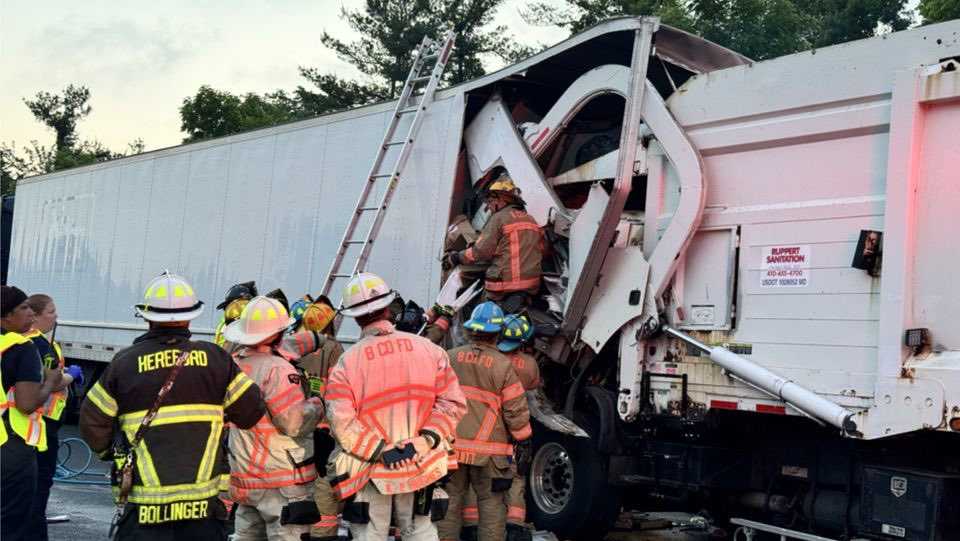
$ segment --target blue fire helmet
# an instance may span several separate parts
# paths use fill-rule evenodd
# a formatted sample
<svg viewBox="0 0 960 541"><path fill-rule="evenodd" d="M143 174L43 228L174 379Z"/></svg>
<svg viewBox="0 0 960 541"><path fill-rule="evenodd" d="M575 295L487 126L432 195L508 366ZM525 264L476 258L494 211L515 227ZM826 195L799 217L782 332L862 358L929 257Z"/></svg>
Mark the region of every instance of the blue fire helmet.
<svg viewBox="0 0 960 541"><path fill-rule="evenodd" d="M534 336L534 327L524 315L512 314L505 317L500 340L498 343L498 349L503 352L511 352L517 349L524 343L529 341Z"/></svg>
<svg viewBox="0 0 960 541"><path fill-rule="evenodd" d="M499 333L503 327L504 315L502 310L495 302L487 301L476 306L471 315L471 319L464 323L464 328L470 331L488 333Z"/></svg>

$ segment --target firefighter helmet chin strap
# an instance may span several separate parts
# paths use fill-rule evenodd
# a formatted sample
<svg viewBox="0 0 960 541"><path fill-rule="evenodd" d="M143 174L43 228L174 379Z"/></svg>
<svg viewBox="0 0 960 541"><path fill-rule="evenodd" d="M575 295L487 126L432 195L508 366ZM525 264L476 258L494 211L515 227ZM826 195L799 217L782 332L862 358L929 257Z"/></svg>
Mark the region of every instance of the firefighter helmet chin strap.
<svg viewBox="0 0 960 541"><path fill-rule="evenodd" d="M140 443L158 411L165 397L171 389L177 376L189 357L190 351L186 350L180 353L160 390L153 404L144 417L133 438L130 442L124 458L124 462L119 474L119 492L117 500L117 508L109 530L108 537L112 540L120 521L130 493L132 489L133 479L134 453L136 448Z"/></svg>

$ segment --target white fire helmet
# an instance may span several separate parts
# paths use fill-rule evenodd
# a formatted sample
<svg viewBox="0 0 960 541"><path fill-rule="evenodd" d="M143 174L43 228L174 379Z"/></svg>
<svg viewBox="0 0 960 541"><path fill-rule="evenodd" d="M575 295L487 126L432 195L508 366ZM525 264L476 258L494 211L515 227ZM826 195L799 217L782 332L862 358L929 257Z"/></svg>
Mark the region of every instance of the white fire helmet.
<svg viewBox="0 0 960 541"><path fill-rule="evenodd" d="M388 307L396 296L396 292L391 289L382 278L374 274L362 272L352 278L344 288L342 300L342 314L352 318L373 313Z"/></svg>
<svg viewBox="0 0 960 541"><path fill-rule="evenodd" d="M148 321L157 322L180 322L193 320L203 312L203 303L198 300L192 287L183 277L165 271L147 285L144 295L143 303L135 305L137 315Z"/></svg>
<svg viewBox="0 0 960 541"><path fill-rule="evenodd" d="M239 319L226 326L224 333L225 339L236 344L247 345L256 345L277 334L282 332L296 321L290 316L281 302L275 299L264 296L256 296L244 308Z"/></svg>

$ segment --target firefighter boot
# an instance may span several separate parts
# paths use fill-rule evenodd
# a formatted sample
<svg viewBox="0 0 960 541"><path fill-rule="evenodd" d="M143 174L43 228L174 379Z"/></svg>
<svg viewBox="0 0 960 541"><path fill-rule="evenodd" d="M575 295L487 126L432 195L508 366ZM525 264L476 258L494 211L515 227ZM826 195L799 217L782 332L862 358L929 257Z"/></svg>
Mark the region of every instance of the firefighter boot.
<svg viewBox="0 0 960 541"><path fill-rule="evenodd" d="M506 541L532 541L532 533L530 529L524 526L508 523L506 526Z"/></svg>

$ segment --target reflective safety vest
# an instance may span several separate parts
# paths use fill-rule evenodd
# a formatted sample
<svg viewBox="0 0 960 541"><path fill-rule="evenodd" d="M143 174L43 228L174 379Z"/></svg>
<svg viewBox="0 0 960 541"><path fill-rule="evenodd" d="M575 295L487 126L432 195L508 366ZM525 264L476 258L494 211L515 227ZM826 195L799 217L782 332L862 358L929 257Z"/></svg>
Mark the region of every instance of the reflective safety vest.
<svg viewBox="0 0 960 541"><path fill-rule="evenodd" d="M40 410L44 417L59 421L67 404L67 392L65 388L64 391L52 392ZM65 362L60 345L55 341L51 341L50 344L54 352L56 364L56 368L63 370ZM40 340L47 340L41 331L35 329L23 336L35 341ZM46 359L42 359L45 368L55 368L55 366L46 364Z"/></svg>
<svg viewBox="0 0 960 541"><path fill-rule="evenodd" d="M6 393L0 403L0 416L6 411L8 420L13 431L21 437L28 445L37 447L39 451L47 451L47 442L44 421L39 409L27 415L16 408L14 386L6 387L2 381L2 375L0 375L0 388L5 389ZM18 333L9 332L0 336L0 355L8 349L16 345L30 342L30 339ZM0 445L5 444L8 439L5 425L0 421Z"/></svg>
<svg viewBox="0 0 960 541"><path fill-rule="evenodd" d="M221 315L221 318L217 325L215 329L214 339L214 343L218 346L223 347L226 341L223 333L225 329L226 325L225 319Z"/></svg>

